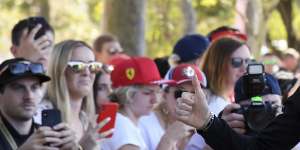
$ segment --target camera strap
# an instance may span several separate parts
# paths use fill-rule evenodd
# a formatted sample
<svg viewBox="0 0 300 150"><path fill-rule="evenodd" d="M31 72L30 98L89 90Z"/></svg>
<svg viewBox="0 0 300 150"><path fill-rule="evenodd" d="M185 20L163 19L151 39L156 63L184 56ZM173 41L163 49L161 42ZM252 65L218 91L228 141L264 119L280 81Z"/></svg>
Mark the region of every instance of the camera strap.
<svg viewBox="0 0 300 150"><path fill-rule="evenodd" d="M1 133L2 133L12 149L15 150L18 148L18 147L14 139L3 122L1 116L0 117L0 129Z"/></svg>

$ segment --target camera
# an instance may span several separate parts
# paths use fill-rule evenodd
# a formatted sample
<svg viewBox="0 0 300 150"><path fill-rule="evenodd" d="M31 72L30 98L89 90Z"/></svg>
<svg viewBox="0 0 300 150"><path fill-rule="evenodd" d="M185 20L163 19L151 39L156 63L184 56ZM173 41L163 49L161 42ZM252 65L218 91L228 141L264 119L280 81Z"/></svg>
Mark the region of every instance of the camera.
<svg viewBox="0 0 300 150"><path fill-rule="evenodd" d="M246 74L241 77L237 83L235 88L235 92L236 102L240 104L241 108L233 111L234 113L238 113L243 115L245 119L246 127L247 131L246 134L251 134L260 131L267 126L270 121L274 118L276 114L276 110L272 108L272 104L269 101L263 102L262 97L264 95L270 93L270 88L267 84L267 80L263 64L259 63L248 64Z"/></svg>

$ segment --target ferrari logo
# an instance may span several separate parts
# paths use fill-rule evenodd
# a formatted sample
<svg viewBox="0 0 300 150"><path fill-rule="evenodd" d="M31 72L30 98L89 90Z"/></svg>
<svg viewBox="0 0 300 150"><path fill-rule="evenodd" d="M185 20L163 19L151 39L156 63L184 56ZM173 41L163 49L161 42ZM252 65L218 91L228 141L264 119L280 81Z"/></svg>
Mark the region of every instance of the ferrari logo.
<svg viewBox="0 0 300 150"><path fill-rule="evenodd" d="M126 72L126 77L130 80L132 80L133 79L135 75L135 72L134 68L130 68L126 69L126 70L125 74Z"/></svg>

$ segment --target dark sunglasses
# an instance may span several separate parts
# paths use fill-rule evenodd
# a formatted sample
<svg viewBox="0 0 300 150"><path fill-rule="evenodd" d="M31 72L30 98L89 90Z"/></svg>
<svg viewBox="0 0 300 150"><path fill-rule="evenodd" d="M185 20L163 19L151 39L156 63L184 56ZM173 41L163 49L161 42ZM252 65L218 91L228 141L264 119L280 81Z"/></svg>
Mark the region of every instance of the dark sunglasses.
<svg viewBox="0 0 300 150"><path fill-rule="evenodd" d="M251 59L245 59L237 57L234 58L231 58L231 64L234 68L238 68L242 66L243 64L244 63L245 63L245 67L246 66L251 63L255 61Z"/></svg>
<svg viewBox="0 0 300 150"><path fill-rule="evenodd" d="M91 73L95 73L100 72L103 64L98 62L92 62L86 63L79 61L69 61L68 63L68 67L70 67L71 68L73 72L78 73L80 73L83 72L87 67Z"/></svg>
<svg viewBox="0 0 300 150"><path fill-rule="evenodd" d="M33 63L25 61L24 62L20 62L11 64L7 67L0 71L0 74L6 70L8 68L11 74L18 75L18 74L22 74L27 72L36 73L43 73L45 72L42 64L38 63Z"/></svg>

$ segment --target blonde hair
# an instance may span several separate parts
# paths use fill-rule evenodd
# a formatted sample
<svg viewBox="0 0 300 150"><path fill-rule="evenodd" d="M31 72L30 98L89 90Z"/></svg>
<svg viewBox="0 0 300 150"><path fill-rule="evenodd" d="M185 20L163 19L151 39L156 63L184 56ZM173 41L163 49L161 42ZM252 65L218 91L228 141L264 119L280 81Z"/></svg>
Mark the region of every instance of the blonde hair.
<svg viewBox="0 0 300 150"><path fill-rule="evenodd" d="M145 86L141 85L129 85L131 86L127 86L119 87L113 90L113 92L110 96L111 101L114 102L118 103L121 111L122 110L123 110L126 104L128 104L132 102L132 97L138 89L141 89Z"/></svg>
<svg viewBox="0 0 300 150"><path fill-rule="evenodd" d="M62 114L62 120L68 123L70 122L70 117L72 114L70 103L70 96L68 90L65 74L65 69L66 71L68 61L71 59L72 51L79 47L87 47L91 49L87 44L81 41L69 40L58 43L54 48L54 49L51 54L50 59L50 63L48 70L48 74L51 78L51 82L49 82L47 90L48 97L50 101L54 104L54 106L60 110ZM81 111L82 111L87 114L87 115L91 120L91 118L95 113L95 108L92 92L89 92L88 95L83 98L82 106Z"/></svg>

